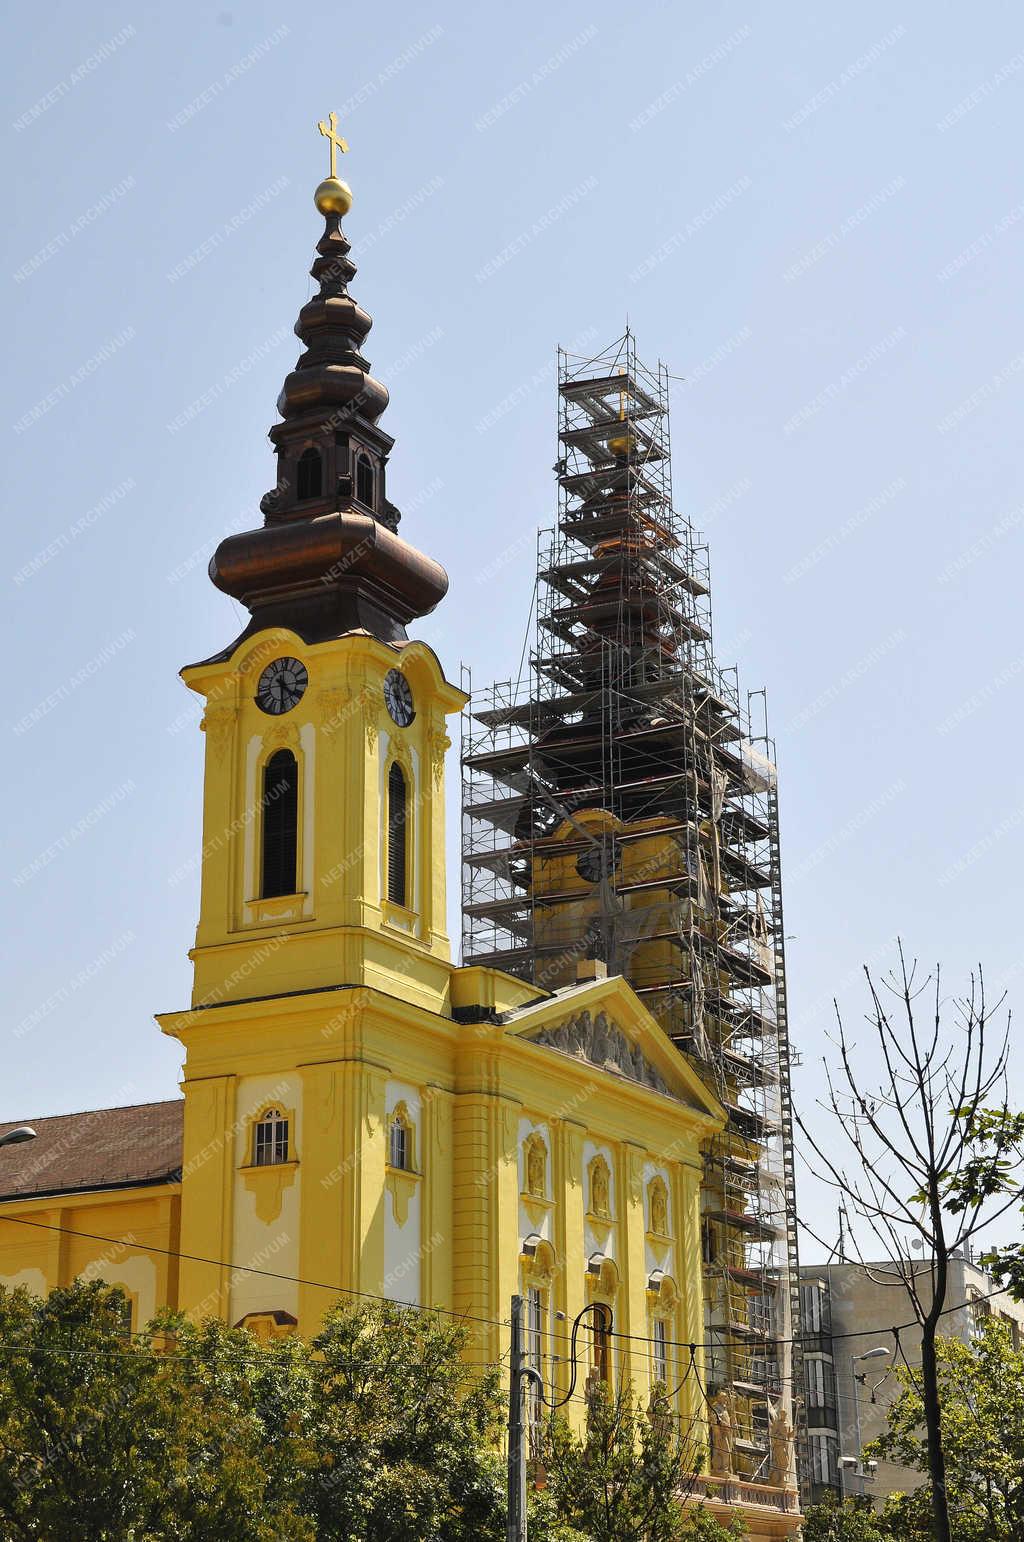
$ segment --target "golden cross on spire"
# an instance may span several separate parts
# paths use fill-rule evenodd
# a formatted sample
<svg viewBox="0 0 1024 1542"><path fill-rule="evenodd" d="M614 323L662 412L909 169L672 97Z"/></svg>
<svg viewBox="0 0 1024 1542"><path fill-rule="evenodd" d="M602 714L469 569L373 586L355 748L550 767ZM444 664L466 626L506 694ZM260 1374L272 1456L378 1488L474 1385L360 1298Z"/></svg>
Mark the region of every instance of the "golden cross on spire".
<svg viewBox="0 0 1024 1542"><path fill-rule="evenodd" d="M336 154L339 147L342 152L348 152L348 145L344 138L337 134L337 118L336 113L332 111L326 123L321 120L318 125L321 135L327 138L330 144L330 178L336 178Z"/></svg>

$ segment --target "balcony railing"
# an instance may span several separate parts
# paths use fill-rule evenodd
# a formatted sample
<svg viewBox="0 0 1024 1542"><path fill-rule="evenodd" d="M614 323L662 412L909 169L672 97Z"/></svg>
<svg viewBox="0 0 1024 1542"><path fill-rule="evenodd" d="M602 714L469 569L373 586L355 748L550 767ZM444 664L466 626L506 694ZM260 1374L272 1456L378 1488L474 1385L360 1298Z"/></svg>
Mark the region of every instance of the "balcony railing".
<svg viewBox="0 0 1024 1542"><path fill-rule="evenodd" d="M692 1481L693 1486L689 1490L690 1497L695 1500L707 1500L748 1509L754 1508L767 1509L786 1514L796 1514L799 1510L799 1497L796 1490L774 1487L738 1478L722 1478L700 1473Z"/></svg>

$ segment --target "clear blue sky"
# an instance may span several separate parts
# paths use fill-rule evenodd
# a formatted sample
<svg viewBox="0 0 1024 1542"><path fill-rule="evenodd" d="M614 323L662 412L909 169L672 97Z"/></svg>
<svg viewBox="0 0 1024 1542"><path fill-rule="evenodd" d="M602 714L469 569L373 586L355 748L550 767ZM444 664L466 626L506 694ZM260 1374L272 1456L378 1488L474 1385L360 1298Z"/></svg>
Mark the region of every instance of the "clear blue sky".
<svg viewBox="0 0 1024 1542"><path fill-rule="evenodd" d="M204 576L209 550L225 532L252 522L274 472L265 434L298 345L291 334L320 226L310 195L326 167L315 121L334 107L348 138L357 297L376 319L367 352L391 389L392 497L407 510L403 533L449 568L451 598L421 629L454 674L465 659L479 683L515 672L533 583L534 529L554 516L554 347L608 343L630 318L642 354L682 375L672 402L676 499L711 539L717 642L748 688L767 684L780 757L791 993L802 1106L813 1102L833 993L860 1017L859 964L891 962L894 935L959 981L977 959L1019 996L1022 806L1020 584L1024 491L1021 457L1024 29L1018 6L671 4L340 6L15 4L2 64L8 158L2 431L7 437L5 773L5 1012L0 1034L0 1118L172 1096L180 1057L150 1014L186 1004L197 894L202 738L178 668L231 640L239 619ZM452 754L452 916L457 917L457 765ZM827 1227L829 1203L805 1186L806 1203Z"/></svg>

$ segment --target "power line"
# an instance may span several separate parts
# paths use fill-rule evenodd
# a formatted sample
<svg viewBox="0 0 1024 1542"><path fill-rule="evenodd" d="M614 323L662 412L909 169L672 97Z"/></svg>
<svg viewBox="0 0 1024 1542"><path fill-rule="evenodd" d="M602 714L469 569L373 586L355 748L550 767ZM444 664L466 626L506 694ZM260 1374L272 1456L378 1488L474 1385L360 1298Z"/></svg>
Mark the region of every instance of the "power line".
<svg viewBox="0 0 1024 1542"><path fill-rule="evenodd" d="M340 1295L448 1317L458 1322L503 1328L510 1327L509 1319L495 1319L443 1307L403 1301L396 1298L290 1274L193 1254L133 1239L111 1237L26 1218L0 1214L0 1223L18 1224L119 1247L132 1247L144 1251L226 1270L233 1274L243 1273L327 1291ZM729 1348L745 1348L767 1352L774 1348L828 1339L835 1341L890 1333L894 1335L921 1326L916 1320L896 1325L882 1324L868 1328L837 1333L803 1332L784 1338L772 1336L753 1344L745 1336L724 1330L720 1337L710 1340L664 1340L665 1345L674 1349L711 1351ZM653 1346L654 1341L651 1335L621 1332L610 1326L608 1336L624 1343ZM955 1303L943 1309L939 1315L943 1316L1004 1294L1006 1287L998 1287L970 1302ZM546 1337L570 1343L569 1335L553 1331Z"/></svg>
<svg viewBox="0 0 1024 1542"><path fill-rule="evenodd" d="M335 1294L369 1300L384 1304L443 1315L461 1322L472 1322L492 1327L509 1327L508 1320L491 1319L440 1307L405 1301L397 1298L289 1274L192 1254L132 1239L110 1237L19 1217L0 1214L0 1223L20 1224L69 1236L93 1240L122 1248L134 1248L172 1258L199 1263L226 1270L233 1274L244 1273L328 1291Z"/></svg>

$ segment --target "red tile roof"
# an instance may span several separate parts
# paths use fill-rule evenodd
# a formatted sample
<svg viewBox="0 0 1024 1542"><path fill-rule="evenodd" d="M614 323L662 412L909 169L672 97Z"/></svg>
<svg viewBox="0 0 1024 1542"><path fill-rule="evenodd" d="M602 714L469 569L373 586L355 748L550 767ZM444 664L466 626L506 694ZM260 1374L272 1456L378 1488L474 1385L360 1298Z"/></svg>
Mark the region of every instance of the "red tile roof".
<svg viewBox="0 0 1024 1542"><path fill-rule="evenodd" d="M0 1136L28 1121L38 1136L33 1141L0 1148L0 1200L172 1182L179 1178L181 1169L183 1099L1 1123Z"/></svg>

